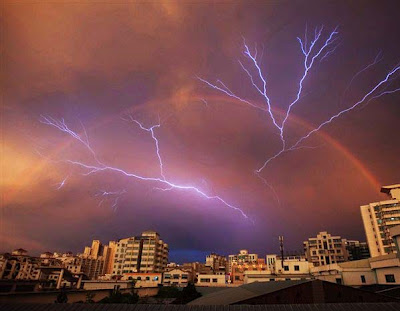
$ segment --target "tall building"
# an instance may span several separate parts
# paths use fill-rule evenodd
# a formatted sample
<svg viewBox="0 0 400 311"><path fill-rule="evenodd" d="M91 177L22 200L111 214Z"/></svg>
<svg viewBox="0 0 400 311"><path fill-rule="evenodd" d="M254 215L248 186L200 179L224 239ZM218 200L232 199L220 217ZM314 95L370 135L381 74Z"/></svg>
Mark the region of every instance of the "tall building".
<svg viewBox="0 0 400 311"><path fill-rule="evenodd" d="M82 272L86 274L89 279L96 279L100 276L107 274L111 274L113 264L116 245L116 241L110 241L108 245L104 245L98 240L93 240L91 247L86 246L83 253L78 256L81 258Z"/></svg>
<svg viewBox="0 0 400 311"><path fill-rule="evenodd" d="M116 241L110 241L108 245L104 247L104 251L103 253L105 260L104 274L111 274L113 270L113 264L115 256L116 249L117 243Z"/></svg>
<svg viewBox="0 0 400 311"><path fill-rule="evenodd" d="M127 238L119 240L116 245L112 274L115 275L121 275L127 273L159 273L163 272L168 262L168 251L169 253L168 245L161 240L159 234L154 231L144 231L141 236Z"/></svg>
<svg viewBox="0 0 400 311"><path fill-rule="evenodd" d="M233 255L229 255L229 271L231 274L232 270L232 266L234 265L249 264L257 263L258 259L258 255L256 254L249 254L248 250L247 250L244 249L239 251L239 254Z"/></svg>
<svg viewBox="0 0 400 311"><path fill-rule="evenodd" d="M396 253L396 248L389 231L390 228L400 224L400 184L385 186L381 188L381 192L389 195L391 199L383 201L371 203L360 207L363 222L371 257L389 254L392 253Z"/></svg>
<svg viewBox="0 0 400 311"><path fill-rule="evenodd" d="M96 259L99 257L103 249L103 246L99 240L93 240L90 254L91 258Z"/></svg>
<svg viewBox="0 0 400 311"><path fill-rule="evenodd" d="M310 238L304 242L304 249L307 260L315 266L318 266L336 263L343 262L348 260L348 253L346 249L346 240L341 238L340 236L333 236L325 231L323 232L319 232L315 238Z"/></svg>

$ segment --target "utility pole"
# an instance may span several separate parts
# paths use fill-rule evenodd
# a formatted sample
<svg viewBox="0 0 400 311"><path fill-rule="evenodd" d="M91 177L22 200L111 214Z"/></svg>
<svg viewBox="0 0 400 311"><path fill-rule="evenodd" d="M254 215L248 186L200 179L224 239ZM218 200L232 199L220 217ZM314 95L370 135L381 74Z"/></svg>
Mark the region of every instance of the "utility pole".
<svg viewBox="0 0 400 311"><path fill-rule="evenodd" d="M281 255L281 259L282 269L284 269L284 240L283 236L279 236L280 250Z"/></svg>

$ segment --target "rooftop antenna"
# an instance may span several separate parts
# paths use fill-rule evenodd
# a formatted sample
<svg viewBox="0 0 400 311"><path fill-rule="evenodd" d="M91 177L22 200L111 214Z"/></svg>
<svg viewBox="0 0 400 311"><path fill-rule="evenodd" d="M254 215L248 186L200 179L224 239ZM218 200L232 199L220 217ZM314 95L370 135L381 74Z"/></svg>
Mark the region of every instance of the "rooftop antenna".
<svg viewBox="0 0 400 311"><path fill-rule="evenodd" d="M284 240L283 236L279 236L280 250L281 256L282 270L284 267Z"/></svg>

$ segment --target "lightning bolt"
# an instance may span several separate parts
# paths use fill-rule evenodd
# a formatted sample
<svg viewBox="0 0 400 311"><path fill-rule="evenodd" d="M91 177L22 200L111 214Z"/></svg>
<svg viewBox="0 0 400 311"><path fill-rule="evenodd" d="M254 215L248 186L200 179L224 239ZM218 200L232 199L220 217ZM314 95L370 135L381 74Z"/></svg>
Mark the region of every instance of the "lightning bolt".
<svg viewBox="0 0 400 311"><path fill-rule="evenodd" d="M314 64L318 61L322 61L335 52L338 45L337 41L339 33L337 27L322 39L324 27L315 28L313 38L309 43L307 36L308 32L306 27L304 39L297 38L300 45L300 49L303 55L303 72L299 81L295 98L289 103L282 120L278 120L273 113L271 99L268 94L268 86L266 77L261 68L256 49L252 52L243 38L243 45L244 49L243 54L252 67L251 71L242 60L238 60L240 66L249 79L252 87L262 98L265 103L264 107L259 106L244 98L238 95L226 86L223 82L219 80L214 84L203 78L197 77L198 79L209 87L237 100L242 103L266 112L270 118L272 123L279 133L281 144L281 149L264 161L264 162L255 172L258 176L266 167L270 162L280 157L283 153L304 148L299 145L323 127L329 124L344 114L351 111L363 103L366 104L372 100L382 96L400 91L400 88L392 90L381 90L382 86L386 86L387 82L394 78L400 69L398 65L388 72L386 76L372 87L369 91L364 94L359 101L333 115L302 137L298 138L292 145L288 146L285 137L285 127L289 119L291 111L299 102L302 97L304 82L310 74ZM354 80L362 73L377 63L381 60L381 52L375 58L373 62L369 64L354 75L344 93L346 93ZM263 177L263 182L270 186Z"/></svg>
<svg viewBox="0 0 400 311"><path fill-rule="evenodd" d="M63 186L64 187L65 184L68 178L68 176L64 178L61 182L57 184L57 186L56 190L60 190Z"/></svg>
<svg viewBox="0 0 400 311"><path fill-rule="evenodd" d="M109 197L113 198L112 200L113 202L111 206L115 213L117 209L118 202L121 196L127 192L125 189L124 190L118 191L101 191L100 193L96 194L96 196L100 196L104 198L99 202L98 206L100 207L105 200Z"/></svg>
<svg viewBox="0 0 400 311"><path fill-rule="evenodd" d="M216 201L227 207L239 212L244 218L252 221L246 213L240 208L230 203L218 195L211 195L206 193L197 187L190 185L182 185L166 179L163 172L163 163L159 146L159 142L154 130L160 128L160 123L152 126L153 127L146 127L138 121L130 117L130 120L138 125L140 129L150 133L153 140L154 140L160 169L160 177L143 176L133 172L130 172L122 168L108 165L100 161L94 149L91 147L86 130L83 130L84 134L79 134L68 127L64 120L65 119L58 120L51 117L42 115L40 121L43 124L54 127L60 131L70 136L84 146L93 156L94 163L86 163L79 161L69 159L65 160L59 160L56 162L64 162L79 167L85 171L84 175L86 176L101 172L110 172L117 173L121 175L141 181L157 183L166 187L161 190L174 190L189 191L195 193L208 200Z"/></svg>

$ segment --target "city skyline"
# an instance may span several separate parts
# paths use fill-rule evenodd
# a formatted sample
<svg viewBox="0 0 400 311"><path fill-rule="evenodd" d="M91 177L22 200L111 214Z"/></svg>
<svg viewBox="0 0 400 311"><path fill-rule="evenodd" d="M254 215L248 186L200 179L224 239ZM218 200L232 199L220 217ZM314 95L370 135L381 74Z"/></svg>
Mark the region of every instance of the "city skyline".
<svg viewBox="0 0 400 311"><path fill-rule="evenodd" d="M235 5L212 4L180 5L166 1L159 4L103 5L1 4L6 13L2 22L2 38L5 48L2 73L4 88L2 104L2 165L0 231L1 252L20 247L38 253L58 248L75 253L91 240L110 241L150 229L157 231L171 247L170 254L172 261L198 261L211 252L230 254L244 247L255 253L279 253L279 235L284 235L287 250L302 251L302 242L322 231L353 240L366 241L359 206L388 199L380 192L381 186L399 184L398 137L399 93L389 93L400 86L397 72L384 86L385 96L366 101L305 140L302 149L287 152L269 164L258 175L253 172L281 149L281 140L267 113L243 103L243 99L259 106L264 104L238 62L244 60L243 37L252 54L257 52L259 64L268 79L268 89L273 100L272 113L280 123L284 119L289 104L296 96L298 84L303 72L303 56L297 37L312 39L317 28L324 25L323 42L337 29L338 39L328 54L315 63L305 81L302 96L290 113L285 130L289 146L335 114L352 106L388 75L399 62L399 29L395 1L384 6L371 2L359 7L356 3L317 4L305 7L300 4L239 2ZM204 79L214 84L219 78L232 92L240 94L239 100L204 83Z"/></svg>

